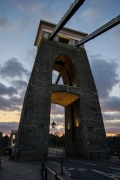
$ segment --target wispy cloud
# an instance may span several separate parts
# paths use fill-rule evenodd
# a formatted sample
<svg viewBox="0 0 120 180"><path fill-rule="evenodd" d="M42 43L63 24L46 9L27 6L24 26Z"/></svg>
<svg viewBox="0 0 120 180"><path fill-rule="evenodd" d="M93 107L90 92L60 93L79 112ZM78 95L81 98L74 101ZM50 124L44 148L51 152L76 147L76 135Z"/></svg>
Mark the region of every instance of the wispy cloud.
<svg viewBox="0 0 120 180"><path fill-rule="evenodd" d="M13 86L14 84L14 86L17 90L20 97L23 98L24 98L24 97L26 90L27 86L27 82L22 80L23 79L19 80L14 80L10 82Z"/></svg>
<svg viewBox="0 0 120 180"><path fill-rule="evenodd" d="M120 97L110 96L108 99L104 100L100 100L101 106L101 108L103 112L116 112L116 111L120 112Z"/></svg>
<svg viewBox="0 0 120 180"><path fill-rule="evenodd" d="M94 25L101 20L101 18L103 14L102 10L98 8L97 9L91 7L87 8L87 9L82 11L80 15L83 19L84 20L88 23L89 23L90 26Z"/></svg>
<svg viewBox="0 0 120 180"><path fill-rule="evenodd" d="M13 94L17 94L17 89L11 86L10 87L6 87L4 84L0 83L0 95L5 95L12 96Z"/></svg>
<svg viewBox="0 0 120 180"><path fill-rule="evenodd" d="M22 105L23 99L15 96L10 97L8 100L8 98L0 97L0 110L9 111L13 111L18 110L16 111L21 111L21 107Z"/></svg>
<svg viewBox="0 0 120 180"><path fill-rule="evenodd" d="M116 84L120 82L119 75L117 72L118 64L114 61L109 61L109 62L104 58L98 54L99 55L96 55L90 56L90 63L94 78L98 92L100 98L107 98L112 89Z"/></svg>
<svg viewBox="0 0 120 180"><path fill-rule="evenodd" d="M22 80L23 79L17 80L11 81L11 83L19 90L23 88L27 89L26 88L27 86L27 82Z"/></svg>
<svg viewBox="0 0 120 180"><path fill-rule="evenodd" d="M106 113L107 112L103 113L105 112L102 113L104 121L105 120L106 121L110 120L109 121L111 120L115 122L114 120L120 120L120 110L119 112L115 113L117 112L113 113L115 112L111 113L108 112Z"/></svg>
<svg viewBox="0 0 120 180"><path fill-rule="evenodd" d="M120 125L120 121L115 121L117 122L113 121L109 122L111 121L107 122L105 122L105 127L107 134L120 134L120 127L119 129Z"/></svg>
<svg viewBox="0 0 120 180"><path fill-rule="evenodd" d="M6 17L2 16L0 16L0 30L12 30L16 29L17 25L15 21L11 20Z"/></svg>
<svg viewBox="0 0 120 180"><path fill-rule="evenodd" d="M16 3L16 7L17 6L19 10L28 15L28 13L31 17L34 13L35 14L39 13L42 9L44 5L43 4L42 2L35 0L24 0L26 1L22 0L20 1L16 0L12 0Z"/></svg>
<svg viewBox="0 0 120 180"><path fill-rule="evenodd" d="M120 44L120 25L117 25L117 26L110 30L109 33L109 37L111 40L116 42Z"/></svg>
<svg viewBox="0 0 120 180"><path fill-rule="evenodd" d="M10 134L11 132L11 130L17 130L18 129L18 125L19 123L14 121L12 122L0 122L0 132L3 132L5 134Z"/></svg>
<svg viewBox="0 0 120 180"><path fill-rule="evenodd" d="M13 13L15 8L16 9L17 9L19 14L19 18L17 19L14 18L10 19L11 17L4 15L6 14L1 14L0 17L0 30L13 31L16 33L22 34L23 33L30 28L37 28L38 24L41 18L42 19L55 23L58 23L62 16L62 12L60 11L58 11L58 6L60 9L60 4L55 2L52 6L52 9L46 8L48 6L48 2L42 2L38 0L25 0L27 1L21 0L22 1L16 0L9 0L8 3L9 4L13 6ZM62 2L61 6L63 10L63 8L62 4L68 6L68 4L63 2ZM6 12L6 9L3 10ZM10 13L8 12L7 12L8 14Z"/></svg>
<svg viewBox="0 0 120 180"><path fill-rule="evenodd" d="M28 70L24 68L23 64L18 61L18 59L13 57L13 58L10 59L3 64L4 65L0 67L0 76L3 78L7 78L22 77L23 75L27 75L28 74Z"/></svg>
<svg viewBox="0 0 120 180"><path fill-rule="evenodd" d="M18 110L16 111L21 111L21 109L23 102L24 97L27 86L27 82L24 80L21 79L27 77L29 73L27 69L26 70L22 63L19 62L18 59L14 58L11 58L3 64L0 68L0 76L3 80L3 78L11 85L7 87L7 86L1 83L0 84L0 96L1 94L0 101L0 110L9 111L13 111ZM4 96L7 95L8 95L8 97Z"/></svg>
<svg viewBox="0 0 120 180"><path fill-rule="evenodd" d="M35 61L35 57L37 53L37 49L29 48L31 49L27 49L26 54L25 60L28 61L34 62Z"/></svg>

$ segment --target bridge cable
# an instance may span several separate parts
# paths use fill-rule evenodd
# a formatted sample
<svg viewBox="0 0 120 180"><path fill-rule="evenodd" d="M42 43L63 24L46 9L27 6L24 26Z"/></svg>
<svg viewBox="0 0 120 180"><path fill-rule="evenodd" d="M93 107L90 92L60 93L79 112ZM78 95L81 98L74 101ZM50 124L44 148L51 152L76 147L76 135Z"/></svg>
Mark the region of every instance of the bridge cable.
<svg viewBox="0 0 120 180"><path fill-rule="evenodd" d="M51 34L49 39L52 40L53 40L53 39L55 36L63 27L69 20L79 8L84 2L86 0L75 0L74 3L72 3L70 7L66 13L65 14L60 21Z"/></svg>
<svg viewBox="0 0 120 180"><path fill-rule="evenodd" d="M77 42L76 43L76 47L80 47L78 46L82 45L87 42L91 40L92 39L93 39L98 36L112 28L117 25L120 24L120 15L118 15L118 16L114 18L110 21L101 27L99 28L95 31L87 36L81 40Z"/></svg>

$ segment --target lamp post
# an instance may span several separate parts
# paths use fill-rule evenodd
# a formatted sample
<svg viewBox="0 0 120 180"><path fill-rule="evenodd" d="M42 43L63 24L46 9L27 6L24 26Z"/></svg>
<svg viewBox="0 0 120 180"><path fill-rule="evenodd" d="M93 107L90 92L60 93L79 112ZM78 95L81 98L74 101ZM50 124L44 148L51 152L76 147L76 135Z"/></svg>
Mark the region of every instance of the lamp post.
<svg viewBox="0 0 120 180"><path fill-rule="evenodd" d="M56 124L54 121L51 123L52 128L55 128Z"/></svg>
<svg viewBox="0 0 120 180"><path fill-rule="evenodd" d="M56 145L56 151L58 147L58 140L59 132L55 132Z"/></svg>
<svg viewBox="0 0 120 180"><path fill-rule="evenodd" d="M54 121L51 123L52 128L55 128L56 124ZM53 144L54 146L54 142L53 140ZM55 131L55 130L54 129L54 131ZM53 136L54 136L54 135L53 134Z"/></svg>

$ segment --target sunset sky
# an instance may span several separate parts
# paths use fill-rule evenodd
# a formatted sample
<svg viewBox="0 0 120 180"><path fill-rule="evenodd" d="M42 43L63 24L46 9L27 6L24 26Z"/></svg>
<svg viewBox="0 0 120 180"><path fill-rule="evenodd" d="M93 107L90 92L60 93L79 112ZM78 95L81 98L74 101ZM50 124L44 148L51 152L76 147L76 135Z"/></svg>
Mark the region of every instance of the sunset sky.
<svg viewBox="0 0 120 180"><path fill-rule="evenodd" d="M0 0L0 130L5 134L10 134L11 130L16 130L20 119L21 111L25 93L36 55L37 49L34 45L35 40L39 23L41 19L57 24L74 1L75 0ZM120 134L120 25L117 26L96 38L85 44L85 49L86 49L89 61L98 92L104 123L107 135ZM80 31L85 32L89 34L112 19L120 14L120 0L85 0L84 4L79 9L66 25L66 27ZM51 122L54 120L58 125L54 131L64 131L64 108L52 104ZM55 78L57 73L53 73L53 81Z"/></svg>

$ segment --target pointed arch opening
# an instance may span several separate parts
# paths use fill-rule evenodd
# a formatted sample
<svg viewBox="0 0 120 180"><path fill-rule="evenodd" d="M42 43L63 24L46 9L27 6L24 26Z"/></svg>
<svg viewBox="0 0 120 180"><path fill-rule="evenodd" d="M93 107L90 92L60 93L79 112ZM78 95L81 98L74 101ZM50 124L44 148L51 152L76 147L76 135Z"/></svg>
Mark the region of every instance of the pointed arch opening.
<svg viewBox="0 0 120 180"><path fill-rule="evenodd" d="M60 54L56 59L54 65L53 70L58 72L57 78L55 82L56 85L59 81L57 80L60 80L61 76L62 78L64 86L65 85L73 86L76 87L77 85L77 76L75 66L71 58L66 54Z"/></svg>
<svg viewBox="0 0 120 180"><path fill-rule="evenodd" d="M60 54L56 59L53 67L52 78L52 84L57 86L58 84L59 88L60 89L51 93L51 105L50 124L50 148L52 148L57 151L59 147L60 148L64 148L61 150L64 151L65 147L65 138L66 128L68 132L68 127L70 123L65 120L65 108L69 106L79 99L79 96L73 93L66 91L64 91L60 88L66 88L70 86L75 87L77 86L77 76L75 66L71 58L66 54ZM53 129L51 125L53 122L55 125ZM74 127L71 127L73 132ZM73 134L73 138L74 140L74 136Z"/></svg>

